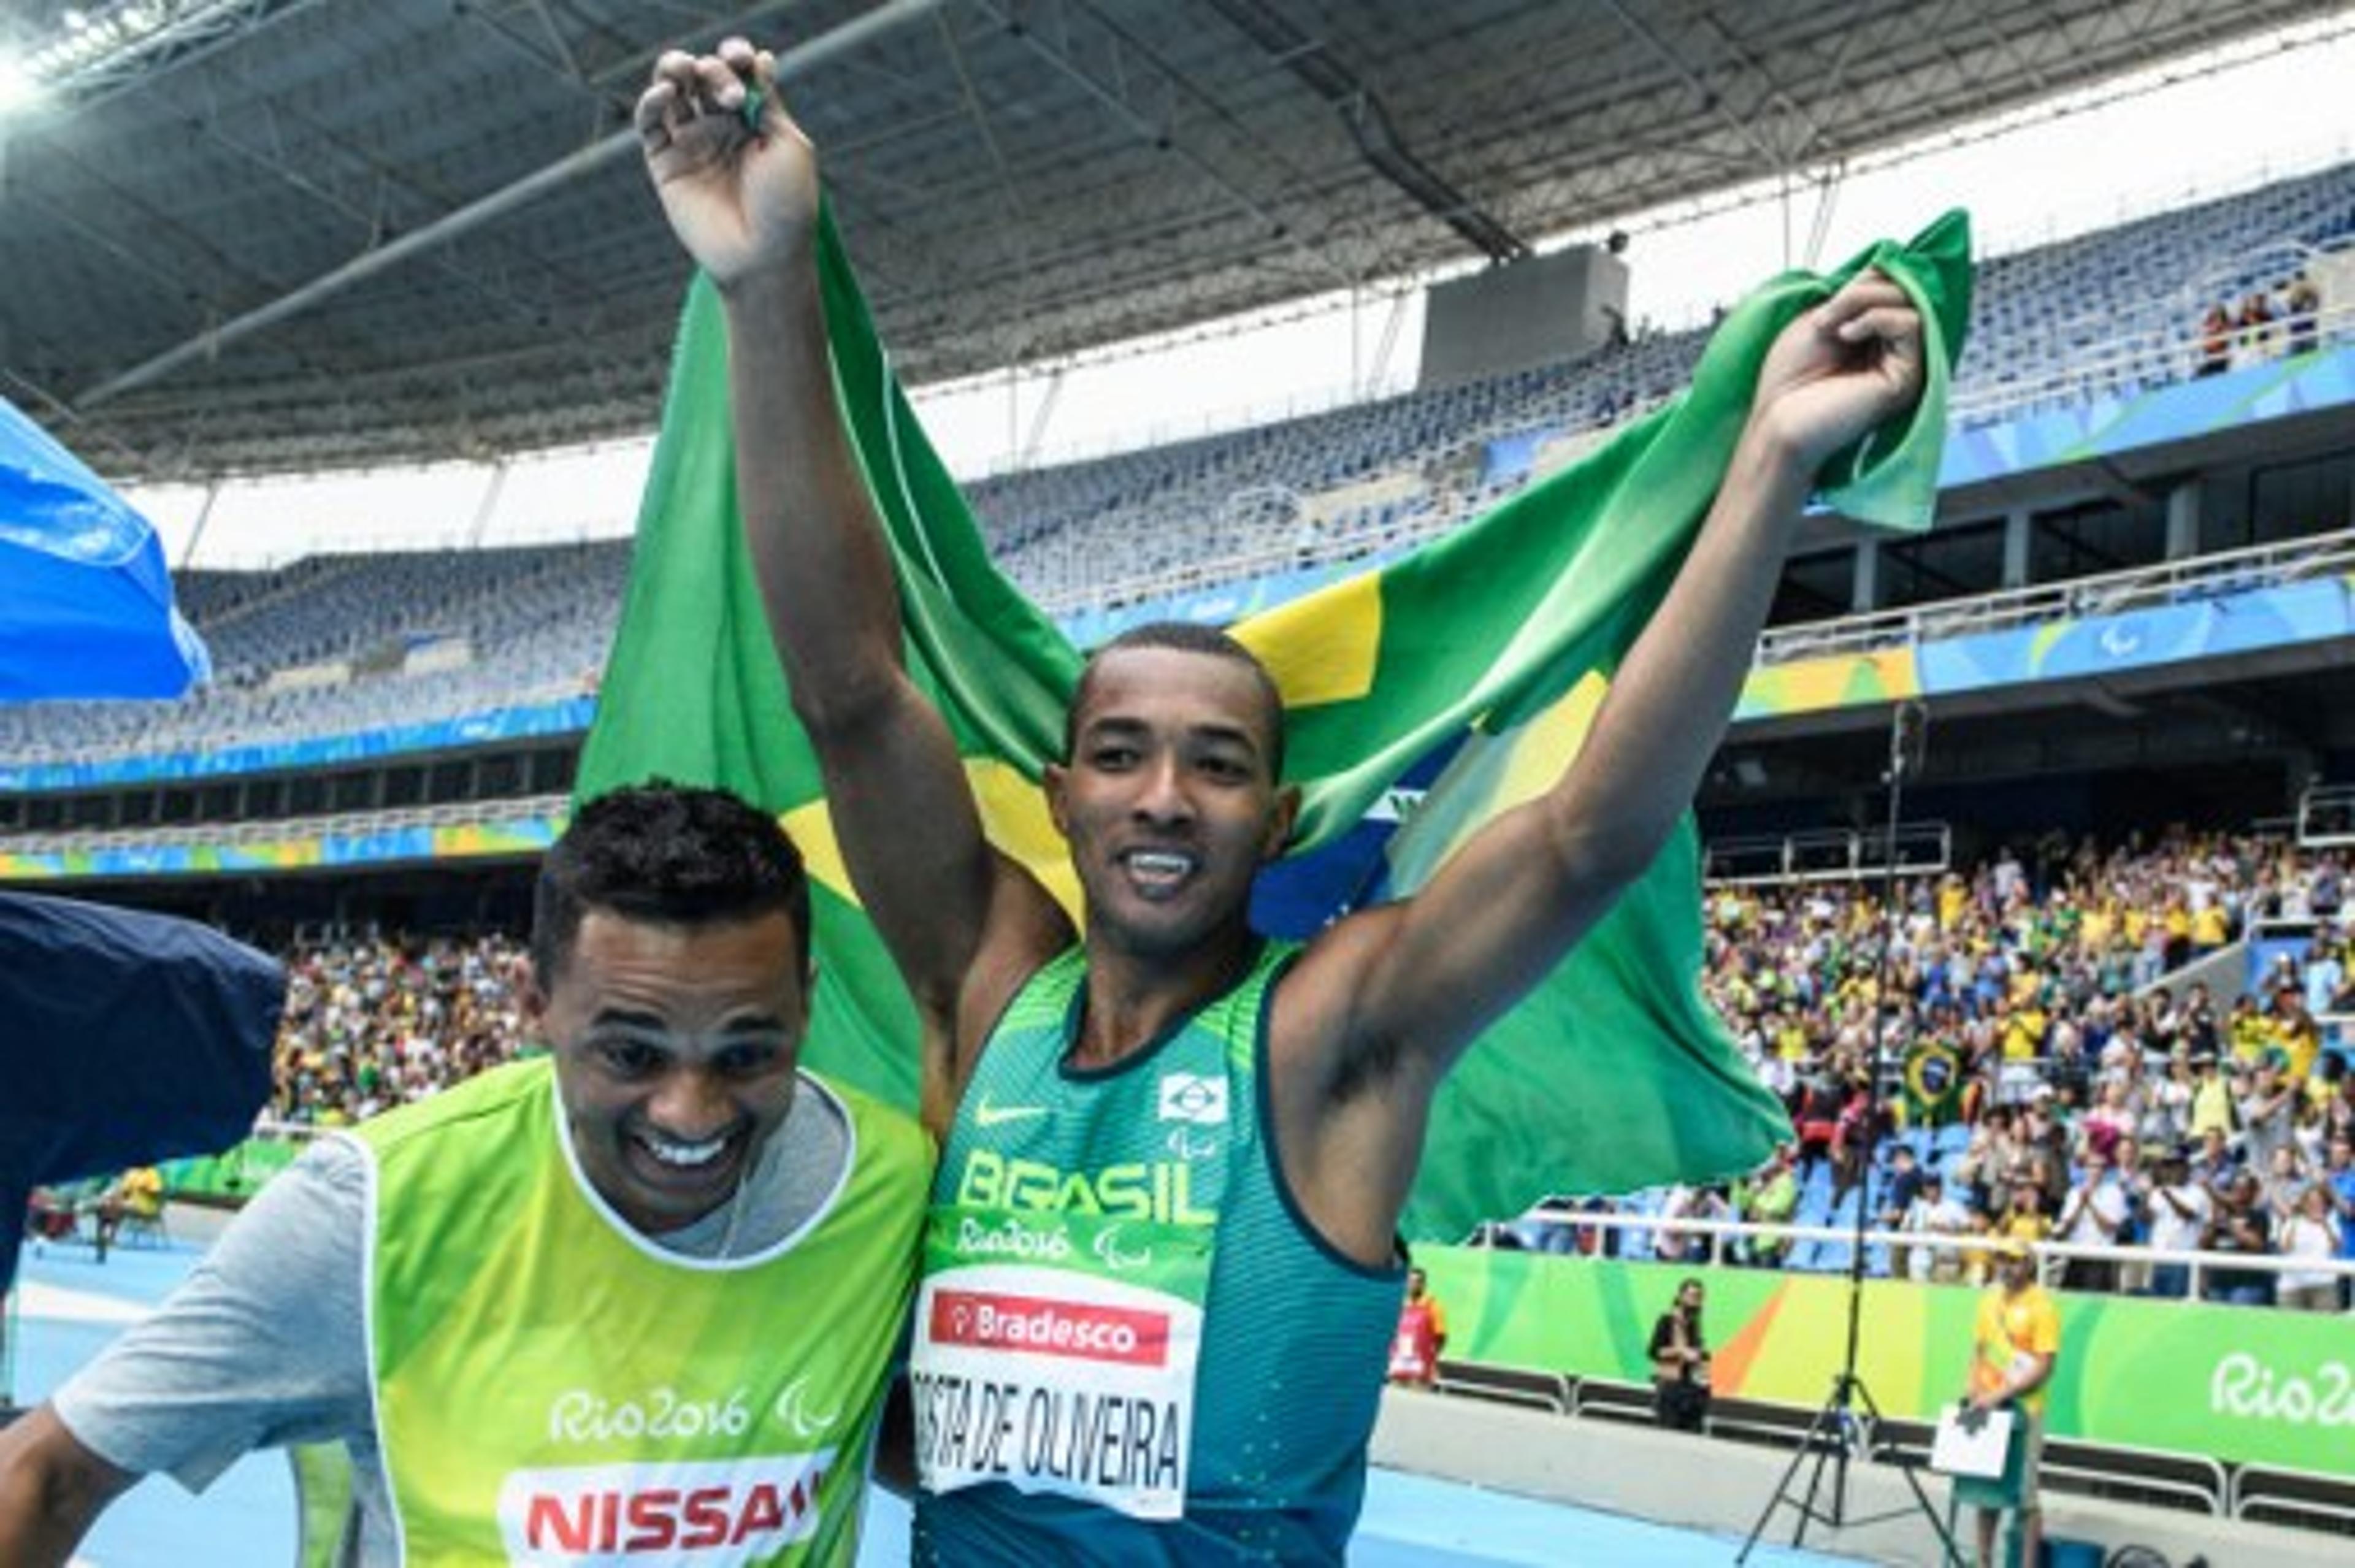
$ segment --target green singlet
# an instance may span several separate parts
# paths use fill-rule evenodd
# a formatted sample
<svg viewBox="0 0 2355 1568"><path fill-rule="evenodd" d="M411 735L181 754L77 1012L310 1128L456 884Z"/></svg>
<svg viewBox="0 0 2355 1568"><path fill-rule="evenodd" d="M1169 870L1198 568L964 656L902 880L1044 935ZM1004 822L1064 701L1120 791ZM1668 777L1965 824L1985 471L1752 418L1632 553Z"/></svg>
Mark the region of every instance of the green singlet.
<svg viewBox="0 0 2355 1568"><path fill-rule="evenodd" d="M1265 944L1243 980L1139 1052L1100 1071L1068 1065L1084 1001L1085 955L1070 950L1027 982L991 1036L963 1100L933 1187L911 1371L918 1445L917 1562L942 1564L1339 1563L1363 1497L1365 1454L1403 1287L1400 1271L1362 1267L1332 1250L1299 1214L1280 1175L1266 1095L1266 1008L1295 946Z"/></svg>

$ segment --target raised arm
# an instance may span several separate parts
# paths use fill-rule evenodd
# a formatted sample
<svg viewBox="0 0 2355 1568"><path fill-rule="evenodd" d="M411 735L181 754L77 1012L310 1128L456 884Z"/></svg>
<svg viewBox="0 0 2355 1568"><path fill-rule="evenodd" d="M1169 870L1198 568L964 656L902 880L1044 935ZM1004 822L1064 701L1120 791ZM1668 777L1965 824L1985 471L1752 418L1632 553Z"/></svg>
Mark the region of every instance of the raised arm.
<svg viewBox="0 0 2355 1568"><path fill-rule="evenodd" d="M1420 1062L1433 1082L1479 1031L1539 982L1657 856L1692 795L1732 709L1809 485L1828 457L1910 405L1923 383L1920 323L1903 293L1885 277L1869 272L1785 328L1767 355L1750 415L1720 493L1665 600L1620 667L1580 756L1546 795L1499 817L1471 840L1414 899L1361 916L1327 935L1348 1006L1342 1049L1348 1058Z"/></svg>
<svg viewBox="0 0 2355 1568"><path fill-rule="evenodd" d="M996 931L1015 930L1026 948L1051 944L1060 914L1035 881L989 849L950 732L902 666L898 593L884 534L842 429L819 293L815 244L819 202L815 151L782 106L773 56L731 38L713 56L664 55L634 112L650 174L674 231L719 290L727 327L740 508L765 607L799 717L818 752L833 823L858 892L912 990L935 1044L953 1040L959 1002Z"/></svg>

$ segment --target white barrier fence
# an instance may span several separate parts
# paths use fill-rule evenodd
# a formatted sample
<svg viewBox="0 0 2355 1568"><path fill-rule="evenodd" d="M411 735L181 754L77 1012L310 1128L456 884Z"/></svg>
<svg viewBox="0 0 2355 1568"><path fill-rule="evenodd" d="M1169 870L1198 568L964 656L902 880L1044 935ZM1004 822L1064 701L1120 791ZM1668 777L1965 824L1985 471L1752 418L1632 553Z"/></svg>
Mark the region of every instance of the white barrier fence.
<svg viewBox="0 0 2355 1568"><path fill-rule="evenodd" d="M1854 1245L1858 1232L1850 1226L1794 1225L1623 1213L1591 1213L1545 1211L1529 1212L1504 1228L1542 1224L1571 1243L1564 1253L1576 1255L1581 1232L1609 1233L1649 1242L1650 1260L1667 1264L1721 1264L1736 1263L1733 1243L1764 1242L1781 1257L1800 1243ZM2355 1279L2355 1261L2207 1251L2163 1252L2142 1246L2092 1245L2050 1241L2031 1244L2041 1281L2054 1285L2068 1261L2083 1260L2147 1271L2172 1264L2186 1269L2187 1300L2204 1300L2209 1275L2216 1272L2327 1276L2338 1281ZM1969 1254L1992 1254L2005 1241L1993 1234L1954 1234L1868 1228L1862 1237L1864 1247L1958 1255L1948 1284L1962 1278ZM1554 1253L1551 1246L1523 1249Z"/></svg>

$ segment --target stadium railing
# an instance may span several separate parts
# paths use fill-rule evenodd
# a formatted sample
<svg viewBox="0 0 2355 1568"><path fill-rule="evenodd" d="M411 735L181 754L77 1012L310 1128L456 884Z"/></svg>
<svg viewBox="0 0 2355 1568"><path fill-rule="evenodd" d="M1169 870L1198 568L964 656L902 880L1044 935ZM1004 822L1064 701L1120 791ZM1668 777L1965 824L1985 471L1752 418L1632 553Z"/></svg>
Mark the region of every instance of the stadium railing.
<svg viewBox="0 0 2355 1568"><path fill-rule="evenodd" d="M1435 1385L1443 1392L1564 1414L1571 1413L1571 1392L1577 1380L1565 1374L1444 1360L1439 1362Z"/></svg>
<svg viewBox="0 0 2355 1568"><path fill-rule="evenodd" d="M2279 584L2355 570L2355 528L2224 551L2112 572L1963 598L1770 628L1761 637L1754 662L1763 667L1804 658L1858 654L1945 638L2165 603L2222 592Z"/></svg>
<svg viewBox="0 0 2355 1568"><path fill-rule="evenodd" d="M2296 842L2303 848L2328 848L2355 844L2355 784L2315 784L2301 793L2296 812Z"/></svg>
<svg viewBox="0 0 2355 1568"><path fill-rule="evenodd" d="M2239 1467L2230 1478L2227 1511L2234 1518L2355 1534L2355 1483L2345 1477L2282 1467L2250 1465Z"/></svg>
<svg viewBox="0 0 2355 1568"><path fill-rule="evenodd" d="M1848 881L1884 873L1893 864L1900 875L1937 875L1952 868L1952 830L1944 821L1899 824L1893 841L1887 829L1836 830L1712 839L1703 845L1703 880L1709 884L1736 886L1817 881Z"/></svg>
<svg viewBox="0 0 2355 1568"><path fill-rule="evenodd" d="M1802 1243L1818 1243L1836 1250L1836 1266L1798 1269L1788 1264L1773 1265L1801 1273L1844 1273L1856 1233L1851 1226L1774 1224L1753 1221L1678 1218L1667 1220L1656 1213L1572 1213L1540 1207L1508 1223L1527 1251L1578 1256L1580 1232L1614 1233L1623 1238L1618 1254L1623 1261L1722 1264L1737 1263L1732 1243L1754 1240L1785 1243L1785 1257L1796 1256ZM2188 1268L2188 1303L2205 1303L2202 1291L2211 1272L2328 1275L2341 1280L2355 1279L2355 1261L2303 1259L2278 1255L2202 1251L2164 1252L2142 1246L2099 1246L2049 1241L2032 1244L2042 1282L2057 1285L2061 1264L2079 1259L2147 1266L2179 1264ZM2001 1238L1867 1228L1862 1237L1869 1254L1895 1246L1910 1253L1987 1253ZM1664 1256L1657 1249L1662 1233L1679 1240L1678 1251ZM1569 1245L1528 1245L1532 1230ZM1486 1227L1468 1245L1483 1245L1495 1230ZM1701 1243L1698 1254L1683 1250L1690 1243Z"/></svg>
<svg viewBox="0 0 2355 1568"><path fill-rule="evenodd" d="M2232 1515L2232 1476L2223 1462L2203 1456L2085 1442L2048 1435L2040 1467L2040 1478L2055 1488L2145 1505L2185 1509L2222 1517ZM1936 1433L1934 1424L1904 1418L1883 1418L1870 1427L1869 1449L1875 1458L1919 1467L1926 1466Z"/></svg>

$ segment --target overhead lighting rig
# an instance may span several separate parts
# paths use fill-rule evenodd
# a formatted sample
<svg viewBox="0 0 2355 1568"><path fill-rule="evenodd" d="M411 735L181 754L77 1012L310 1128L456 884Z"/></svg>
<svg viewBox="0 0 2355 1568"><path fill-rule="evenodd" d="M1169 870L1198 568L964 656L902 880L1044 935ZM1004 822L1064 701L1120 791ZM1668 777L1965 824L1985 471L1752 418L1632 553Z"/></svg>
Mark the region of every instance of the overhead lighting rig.
<svg viewBox="0 0 2355 1568"><path fill-rule="evenodd" d="M115 0L63 10L58 17L57 30L44 41L16 40L14 54L0 52L0 112L38 105L63 107L82 103L133 83L147 73L228 40L272 17L313 0Z"/></svg>

